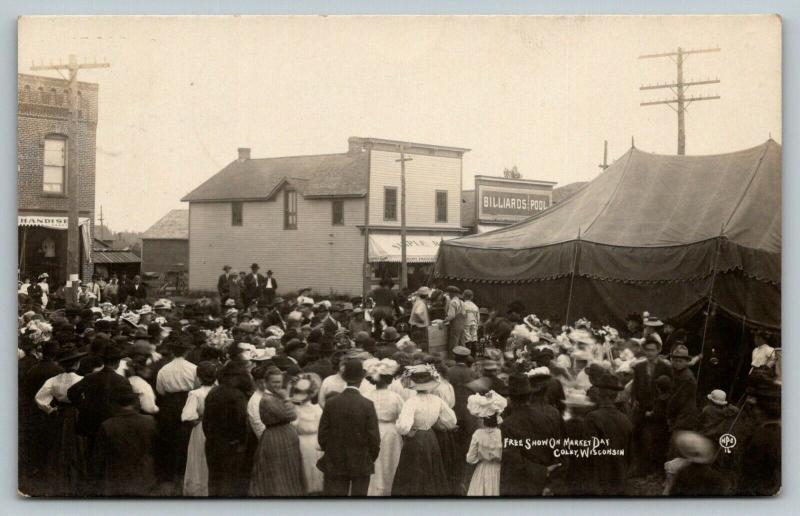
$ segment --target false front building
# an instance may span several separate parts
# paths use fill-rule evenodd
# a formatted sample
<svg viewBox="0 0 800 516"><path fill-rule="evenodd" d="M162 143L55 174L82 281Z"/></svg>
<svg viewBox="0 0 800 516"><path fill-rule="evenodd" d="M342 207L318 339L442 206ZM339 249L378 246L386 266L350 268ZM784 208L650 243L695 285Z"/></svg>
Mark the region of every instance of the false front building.
<svg viewBox="0 0 800 516"><path fill-rule="evenodd" d="M360 295L383 277L399 278L401 253L400 240L401 210L401 150L405 158L406 194L407 260L409 264L409 286L413 288L426 282L440 242L464 234L467 230L461 226L462 157L469 149L371 138L350 137L347 153L258 159L251 159L249 149L239 149L238 158L183 198L189 205L189 288L196 291L214 291L223 266L228 265L239 271L249 271L250 263L259 263L262 273L272 270L282 293L307 288L323 294Z"/></svg>
<svg viewBox="0 0 800 516"><path fill-rule="evenodd" d="M21 279L27 277L35 281L40 274L48 273L52 291L67 281L67 235L69 199L78 196L80 235L80 276L85 282L93 274L92 251L92 234L95 198L95 172L98 90L98 84L79 82L77 94L77 132L74 136L79 159L80 174L77 192L70 191L67 179L69 133L68 80L24 74L18 74L18 119L17 142L18 170L17 181L18 211L18 268Z"/></svg>

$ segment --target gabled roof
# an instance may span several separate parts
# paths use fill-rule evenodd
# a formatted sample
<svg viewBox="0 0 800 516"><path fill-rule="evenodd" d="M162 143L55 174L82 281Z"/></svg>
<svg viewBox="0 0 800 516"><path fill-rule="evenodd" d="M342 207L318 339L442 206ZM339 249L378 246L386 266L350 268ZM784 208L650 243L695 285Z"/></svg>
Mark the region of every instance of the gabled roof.
<svg viewBox="0 0 800 516"><path fill-rule="evenodd" d="M286 182L297 187L305 197L361 197L366 195L369 163L369 154L365 152L354 152L349 153L239 160L234 161L182 198L184 202L248 200L270 200Z"/></svg>
<svg viewBox="0 0 800 516"><path fill-rule="evenodd" d="M174 209L169 212L142 234L142 239L189 239L189 211L185 209Z"/></svg>

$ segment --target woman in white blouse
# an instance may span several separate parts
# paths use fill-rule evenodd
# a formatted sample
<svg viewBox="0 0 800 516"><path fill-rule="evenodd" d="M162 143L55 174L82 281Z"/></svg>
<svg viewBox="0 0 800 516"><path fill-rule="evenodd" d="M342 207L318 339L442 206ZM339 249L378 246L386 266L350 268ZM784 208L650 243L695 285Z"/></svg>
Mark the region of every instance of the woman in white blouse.
<svg viewBox="0 0 800 516"><path fill-rule="evenodd" d="M365 396L373 402L377 416L380 436L380 451L375 464L375 472L371 475L367 496L390 496L394 478L400 457L402 446L402 439L396 427L396 422L403 407L404 402L401 396L390 388L399 367L396 361L386 358L379 360L375 358L370 358L364 362L364 368L367 374L367 380L376 387Z"/></svg>
<svg viewBox="0 0 800 516"><path fill-rule="evenodd" d="M456 427L456 416L452 409L439 397L430 392L440 383L438 371L430 364L421 364L408 368L403 375L412 390L417 391L417 395L408 399L404 404L396 423L397 432L404 437L404 442L392 487L392 496L448 496L449 485L434 429L450 430Z"/></svg>
<svg viewBox="0 0 800 516"><path fill-rule="evenodd" d="M82 464L79 440L75 430L77 418L77 409L72 406L67 395L69 388L83 379L75 372L79 363L79 359L87 354L86 352L77 352L73 349L64 349L55 357L64 372L48 379L35 395L35 402L40 409L49 415L55 438L53 442L39 444L49 448L45 473L47 477L45 484L49 486L47 492L48 496L73 496L79 487L81 475L85 470L85 464Z"/></svg>
<svg viewBox="0 0 800 516"><path fill-rule="evenodd" d="M192 424L192 429L188 445L187 458L183 486L183 496L192 496L199 497L208 496L208 470L205 452L205 436L202 425L205 401L208 394L215 385L217 374L217 368L214 363L206 361L200 363L197 368L197 376L201 384L200 387L189 392L181 414L181 421Z"/></svg>

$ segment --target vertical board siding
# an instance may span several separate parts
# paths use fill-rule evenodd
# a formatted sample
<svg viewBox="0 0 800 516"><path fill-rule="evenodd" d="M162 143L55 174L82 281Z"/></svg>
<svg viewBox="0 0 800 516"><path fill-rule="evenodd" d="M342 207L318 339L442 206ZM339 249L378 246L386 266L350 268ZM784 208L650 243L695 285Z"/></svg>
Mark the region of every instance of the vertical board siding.
<svg viewBox="0 0 800 516"><path fill-rule="evenodd" d="M297 202L297 230L284 230L283 194L279 193L275 201L243 202L243 226L231 227L230 203L191 203L190 216L190 239L189 274L190 290L214 291L223 265L228 264L238 271L248 271L251 263L258 263L263 274L269 269L273 270L281 293L309 287L322 294L333 292L358 296L362 289L363 237L356 225L363 225L365 199L343 199L344 211L344 225L331 225L332 200L328 199L307 200L298 191Z"/></svg>
<svg viewBox="0 0 800 516"><path fill-rule="evenodd" d="M414 154L407 154L412 160L406 162L406 213L408 226L454 228L460 228L461 212L461 159L455 158ZM371 153L369 194L370 202L369 224L374 225L400 226L400 163L396 161L400 156L399 152L390 152L373 150ZM388 187L398 187L398 219L394 221L384 221L384 188ZM446 223L436 223L436 205L435 200L436 190L448 191L448 214Z"/></svg>

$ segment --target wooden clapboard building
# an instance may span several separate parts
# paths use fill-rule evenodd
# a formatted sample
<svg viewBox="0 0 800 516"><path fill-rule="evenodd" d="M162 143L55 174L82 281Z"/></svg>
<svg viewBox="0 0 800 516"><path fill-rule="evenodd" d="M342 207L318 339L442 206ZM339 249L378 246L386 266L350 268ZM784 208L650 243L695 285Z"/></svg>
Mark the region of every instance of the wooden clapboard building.
<svg viewBox="0 0 800 516"><path fill-rule="evenodd" d="M250 157L250 149L239 148L238 158L184 197L189 206L189 288L198 291L214 291L222 266L229 263L235 270L248 271L251 263L259 263L262 273L272 269L282 292L309 287L321 293L359 294L384 277L400 278L400 229L401 147L406 158L406 189L407 260L409 264L409 285L413 287L427 278L441 240L459 236L467 231L461 224L462 157L470 149L372 138L351 137L345 153L256 159Z"/></svg>

